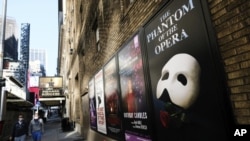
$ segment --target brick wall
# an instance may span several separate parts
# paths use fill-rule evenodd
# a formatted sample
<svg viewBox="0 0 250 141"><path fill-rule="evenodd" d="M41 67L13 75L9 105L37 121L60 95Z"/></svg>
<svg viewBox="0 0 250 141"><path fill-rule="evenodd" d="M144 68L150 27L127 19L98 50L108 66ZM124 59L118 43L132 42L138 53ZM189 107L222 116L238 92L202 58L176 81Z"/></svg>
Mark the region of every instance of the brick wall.
<svg viewBox="0 0 250 141"><path fill-rule="evenodd" d="M250 1L246 0L208 0L211 13L211 17L215 30L217 38L219 48L222 58L222 64L227 77L227 86L229 90L231 102L236 122L239 124L250 124L250 35L249 37L250 29Z"/></svg>
<svg viewBox="0 0 250 141"><path fill-rule="evenodd" d="M77 23L76 34L80 45L78 45L79 67L80 94L85 93L89 81L94 75L121 47L132 35L136 33L143 24L148 21L151 16L155 14L166 1L162 0L136 0L131 9L124 10L121 6L122 0L111 0L103 2L104 1L93 0L95 1L78 1L76 11L79 11L82 2L82 16L78 15L74 17L78 17L84 18L82 25ZM238 124L250 124L250 45L250 35L249 37L250 29L250 0L208 0L209 8L211 15L212 24L214 28L219 50L221 56L221 60L218 60L221 64L226 77L227 86L235 119ZM99 29L101 50L97 51L95 44L95 33L93 30L96 18ZM82 53L80 48L84 48L84 56Z"/></svg>
<svg viewBox="0 0 250 141"><path fill-rule="evenodd" d="M88 17L86 21L86 31L84 35L87 39L84 44L86 55L81 58L81 62L85 69L84 73L85 79L82 83L87 85L90 77L94 76L94 75L104 64L108 62L108 61L122 45L127 40L134 34L138 31L141 26L146 22L148 18L154 14L163 4L166 1L153 1L137 0L133 5L133 9L128 9L123 12L122 10L120 1L117 0L113 2L108 2L103 4L103 9L98 7L101 4L94 0L87 9L91 10L86 12L90 14L86 17ZM95 33L92 28L93 28L94 20L97 19L99 29L100 37L100 42L101 50L97 51L95 47Z"/></svg>
<svg viewBox="0 0 250 141"><path fill-rule="evenodd" d="M79 73L79 94L84 94L87 90L89 80L93 77L96 72L101 69L122 46L126 41L130 38L168 1L164 0L136 0L130 8L126 9L122 6L123 0L100 0L82 1L76 0L74 3L74 16L70 13L68 19L69 24L72 18L73 24L67 25L72 29L69 38L73 38L75 43L74 47L78 52L74 54L79 56L74 58L69 63L71 67L65 72ZM239 124L250 124L250 43L250 35L249 37L250 29L250 0L207 0L211 15L211 19L218 45L218 49L221 57L219 61L222 67L226 77L226 84L228 89L228 93L233 110L235 121ZM93 29L96 20L99 28L101 50L97 51L95 40L95 33ZM87 104L84 108L78 103L75 108L79 108L85 112L81 116L81 120L88 116L86 110ZM88 133L87 129L88 125L82 125L85 129L84 134L86 137ZM78 65L79 63L79 68L71 66ZM102 139L107 138L100 135ZM79 62L75 61L77 57Z"/></svg>
<svg viewBox="0 0 250 141"><path fill-rule="evenodd" d="M250 38L249 36L250 30L249 26L250 22L250 1L246 0L208 0L209 7L211 14L211 19L216 33L218 45L222 60L221 60L226 76L227 85L236 122L240 124L250 124L250 48ZM83 85L87 85L89 80L112 56L122 45L127 40L161 7L164 2L162 1L153 1L137 0L134 4L132 9L123 12L120 5L120 1L116 1L103 4L103 9L100 9L100 4L96 1L91 4L90 3L88 19L86 25L87 28L84 36L89 39L83 45L87 54L80 59L81 64L85 70L81 73L85 79L82 81ZM95 34L92 29L95 19L97 19L100 30L100 41L101 49L98 53L95 47Z"/></svg>

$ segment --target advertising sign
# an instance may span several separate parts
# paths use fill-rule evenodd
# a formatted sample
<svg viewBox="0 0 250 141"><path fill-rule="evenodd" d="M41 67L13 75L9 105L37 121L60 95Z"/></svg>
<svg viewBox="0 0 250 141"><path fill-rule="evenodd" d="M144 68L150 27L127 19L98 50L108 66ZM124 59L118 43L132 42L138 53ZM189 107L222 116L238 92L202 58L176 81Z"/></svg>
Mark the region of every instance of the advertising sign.
<svg viewBox="0 0 250 141"><path fill-rule="evenodd" d="M95 91L96 105L97 121L97 130L102 133L105 134L107 134L106 123L105 106L105 102L103 81L103 72L101 69L95 76Z"/></svg>
<svg viewBox="0 0 250 141"><path fill-rule="evenodd" d="M89 107L90 115L89 113L90 117L90 125L91 129L96 130L97 128L97 121L96 108L96 104L95 91L94 82L94 78L92 78L89 82L89 87L88 85L89 91Z"/></svg>
<svg viewBox="0 0 250 141"><path fill-rule="evenodd" d="M218 74L214 71L216 70L211 52L212 47L210 42L206 25L204 18L201 0L175 0L170 3L145 26L145 37L151 84L154 105L156 132L158 140L167 140L171 141L176 140L222 140L226 140L226 134L223 120L223 116L221 112L221 104L218 98L221 94L218 85Z"/></svg>
<svg viewBox="0 0 250 141"><path fill-rule="evenodd" d="M63 93L62 89L42 89L44 90L40 90L39 93L40 97L60 97L64 95L62 95Z"/></svg>
<svg viewBox="0 0 250 141"><path fill-rule="evenodd" d="M151 137L149 133L148 111L147 110L146 95L145 89L144 74L142 64L141 47L138 35L137 35L132 38L132 40L127 43L118 54L120 82L121 89L122 103L124 123L125 137L126 141L138 141L145 140L143 141L151 140Z"/></svg>
<svg viewBox="0 0 250 141"><path fill-rule="evenodd" d="M120 101L120 94L118 84L118 75L116 63L117 62L115 57L114 57L105 65L104 70L104 85L106 101L106 113L107 125L108 135L110 135L116 138L120 138L122 135L122 125Z"/></svg>
<svg viewBox="0 0 250 141"><path fill-rule="evenodd" d="M29 76L29 87L38 87L39 85L39 76Z"/></svg>
<svg viewBox="0 0 250 141"><path fill-rule="evenodd" d="M40 91L39 93L40 97L61 97L62 95L62 85L63 87L62 77L39 77L39 85Z"/></svg>
<svg viewBox="0 0 250 141"><path fill-rule="evenodd" d="M39 77L39 85L40 89L49 89L58 88L62 88L63 86L63 84L62 77Z"/></svg>

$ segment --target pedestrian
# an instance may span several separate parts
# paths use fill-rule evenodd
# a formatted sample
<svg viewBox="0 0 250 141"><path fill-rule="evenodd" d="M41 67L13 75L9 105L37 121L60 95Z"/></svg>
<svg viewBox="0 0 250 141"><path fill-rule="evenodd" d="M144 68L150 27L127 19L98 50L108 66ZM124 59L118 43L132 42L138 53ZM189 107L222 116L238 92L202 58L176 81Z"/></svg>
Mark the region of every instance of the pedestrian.
<svg viewBox="0 0 250 141"><path fill-rule="evenodd" d="M26 137L28 134L28 125L26 121L24 119L22 114L19 114L18 119L17 123L16 121L15 123L12 130L12 134L9 138L9 140L18 141L25 141Z"/></svg>
<svg viewBox="0 0 250 141"><path fill-rule="evenodd" d="M44 132L44 124L42 119L40 118L39 117L38 112L36 112L33 117L34 118L30 121L29 128L29 135L31 135L33 139L33 141L41 141L42 136Z"/></svg>

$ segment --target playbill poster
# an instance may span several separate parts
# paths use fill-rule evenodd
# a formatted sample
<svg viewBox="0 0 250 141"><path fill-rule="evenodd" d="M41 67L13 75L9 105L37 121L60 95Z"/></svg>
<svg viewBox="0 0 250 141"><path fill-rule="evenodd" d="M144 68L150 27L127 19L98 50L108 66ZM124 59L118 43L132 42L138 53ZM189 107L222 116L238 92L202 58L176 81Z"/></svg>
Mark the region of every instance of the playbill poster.
<svg viewBox="0 0 250 141"><path fill-rule="evenodd" d="M89 82L89 87L88 85L89 89L89 103L90 119L90 125L91 129L96 130L97 128L97 123L96 108L96 101L95 96L94 83L94 79L92 78Z"/></svg>
<svg viewBox="0 0 250 141"><path fill-rule="evenodd" d="M123 125L125 132L125 141L140 141L142 140L147 141L151 140L149 131L148 112L148 106L146 102L146 95L145 88L144 75L142 63L141 48L138 35L135 35L122 49L118 54L119 66L120 83L121 89L122 103L124 123L126 123Z"/></svg>
<svg viewBox="0 0 250 141"><path fill-rule="evenodd" d="M118 139L122 137L122 129L121 108L120 97L120 93L118 85L119 84L118 81L117 62L115 57L113 57L104 67L104 87L106 102L106 115L107 127L108 135L110 136Z"/></svg>
<svg viewBox="0 0 250 141"><path fill-rule="evenodd" d="M106 123L105 106L105 101L103 85L103 73L102 68L95 76L95 91L96 105L97 121L97 131L98 131L104 134L107 134Z"/></svg>
<svg viewBox="0 0 250 141"><path fill-rule="evenodd" d="M226 141L226 134L225 125L221 108L223 104L219 99L222 94L219 85L218 74L216 74L216 69L213 60L214 60L211 48L212 48L205 21L203 7L201 0L176 0L171 2L156 15L145 27L145 38L149 67L150 79L154 104L156 135L159 140L173 141L194 140L210 141L215 140Z"/></svg>

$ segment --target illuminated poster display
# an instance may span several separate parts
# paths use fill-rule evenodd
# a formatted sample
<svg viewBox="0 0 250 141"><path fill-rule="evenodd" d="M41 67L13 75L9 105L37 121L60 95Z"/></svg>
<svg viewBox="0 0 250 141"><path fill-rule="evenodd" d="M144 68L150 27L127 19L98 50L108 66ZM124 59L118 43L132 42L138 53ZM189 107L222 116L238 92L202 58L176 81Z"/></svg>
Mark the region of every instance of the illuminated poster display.
<svg viewBox="0 0 250 141"><path fill-rule="evenodd" d="M148 59L152 93L154 102L155 122L157 129L156 133L158 140L180 141L185 140L200 140L205 141L219 140L223 141L227 140L221 107L224 103L220 103L218 96L222 95L218 86L218 75L213 61L214 59L211 53L211 43L206 29L206 25L202 9L201 0L175 0L170 3L145 26L145 39Z"/></svg>
<svg viewBox="0 0 250 141"><path fill-rule="evenodd" d="M94 85L94 78L92 78L89 82L89 87L88 85L89 89L89 107L90 115L89 113L90 117L90 125L91 129L92 129L96 130L97 128L97 122L96 107L96 103Z"/></svg>
<svg viewBox="0 0 250 141"><path fill-rule="evenodd" d="M63 78L61 77L39 77L39 85L40 89L47 89L62 88L63 86Z"/></svg>
<svg viewBox="0 0 250 141"><path fill-rule="evenodd" d="M144 75L142 64L141 52L141 48L138 35L135 35L131 41L127 43L125 47L118 53L119 65L120 84L121 88L122 104L124 121L125 139L128 141L140 141L142 140L147 141L151 139L149 132L149 125L147 113L147 107L145 90Z"/></svg>
<svg viewBox="0 0 250 141"><path fill-rule="evenodd" d="M104 70L104 86L106 101L106 113L107 127L108 135L110 135L116 138L121 138L122 134L122 125L120 101L120 94L118 84L118 75L116 63L117 62L115 57L114 57L106 64L103 70Z"/></svg>
<svg viewBox="0 0 250 141"><path fill-rule="evenodd" d="M101 69L95 76L95 91L96 105L97 121L97 131L98 131L104 134L107 134L106 124L105 109L104 93L103 84L103 72Z"/></svg>
<svg viewBox="0 0 250 141"><path fill-rule="evenodd" d="M62 94L63 78L61 77L39 77L39 87L40 91L39 93L40 97L59 97L63 96Z"/></svg>

